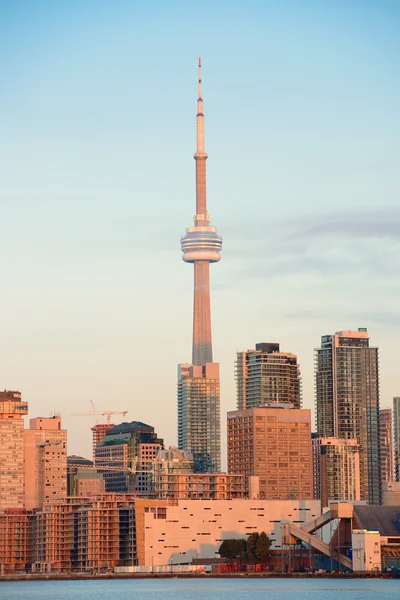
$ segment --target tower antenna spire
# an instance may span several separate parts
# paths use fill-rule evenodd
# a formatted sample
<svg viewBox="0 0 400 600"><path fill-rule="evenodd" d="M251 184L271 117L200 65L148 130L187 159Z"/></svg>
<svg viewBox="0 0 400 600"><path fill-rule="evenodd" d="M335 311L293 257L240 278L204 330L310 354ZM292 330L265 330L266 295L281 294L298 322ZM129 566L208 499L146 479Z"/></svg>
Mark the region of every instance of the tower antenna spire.
<svg viewBox="0 0 400 600"><path fill-rule="evenodd" d="M204 115L203 108L202 85L202 70L201 59L199 56L198 63L198 88L197 111L196 121L197 143L197 148L194 157L196 161L196 213L195 222L201 221L202 225L210 220L207 214L206 197L206 160L208 157L204 147Z"/></svg>
<svg viewBox="0 0 400 600"><path fill-rule="evenodd" d="M220 254L222 247L222 239L217 233L217 229L210 224L210 217L207 211L206 196L206 161L208 157L204 147L204 120L202 90L202 69L201 58L198 58L198 91L196 125L197 137L197 147L194 157L196 165L196 213L194 217L194 225L186 229L186 234L181 240L181 245L184 262L194 263L194 299L192 363L197 366L212 362L212 347L209 279L209 269L210 263L218 262L221 258Z"/></svg>

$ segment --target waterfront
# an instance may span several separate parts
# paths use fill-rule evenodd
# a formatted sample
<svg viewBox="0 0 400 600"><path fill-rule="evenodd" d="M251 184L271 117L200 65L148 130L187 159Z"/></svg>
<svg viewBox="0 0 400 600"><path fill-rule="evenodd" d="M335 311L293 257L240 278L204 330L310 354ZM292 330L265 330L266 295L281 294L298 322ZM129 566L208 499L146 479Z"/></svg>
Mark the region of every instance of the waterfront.
<svg viewBox="0 0 400 600"><path fill-rule="evenodd" d="M177 579L161 580L147 579L111 580L24 581L0 583L0 596L1 600L58 600L107 600L111 597L115 600L176 600L241 600L245 598L249 600L293 600L293 595L296 594L296 600L318 600L323 593L324 600L337 600L345 595L347 600L376 600L399 600L400 580L396 579L276 579L207 579L185 580Z"/></svg>

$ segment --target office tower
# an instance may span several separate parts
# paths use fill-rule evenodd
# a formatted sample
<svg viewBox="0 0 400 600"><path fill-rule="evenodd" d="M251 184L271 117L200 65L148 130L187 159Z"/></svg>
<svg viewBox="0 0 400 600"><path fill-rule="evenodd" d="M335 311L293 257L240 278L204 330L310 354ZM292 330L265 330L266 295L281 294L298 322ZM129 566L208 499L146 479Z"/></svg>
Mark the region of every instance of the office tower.
<svg viewBox="0 0 400 600"><path fill-rule="evenodd" d="M22 397L20 391L14 391L4 390L0 395L0 513L6 509L11 508L22 508L24 504L24 423L22 417L28 413L28 403L22 401Z"/></svg>
<svg viewBox="0 0 400 600"><path fill-rule="evenodd" d="M297 356L291 353L281 352L279 343L259 343L254 350L249 350L242 352L237 352L236 367L237 399L237 410L260 406L266 403L277 402L291 402L295 408L301 408L301 381L300 368L297 362Z"/></svg>
<svg viewBox="0 0 400 600"><path fill-rule="evenodd" d="M212 346L209 273L210 263L219 262L222 245L222 240L215 227L211 226L206 201L206 165L207 155L204 148L204 123L201 64L199 59L198 74L197 126L197 148L194 156L196 164L196 212L193 226L186 229L186 234L181 240L183 260L194 265L194 295L192 365L184 364L178 366L178 448L193 454L196 472L220 471L220 411L219 388L219 364L213 363Z"/></svg>
<svg viewBox="0 0 400 600"><path fill-rule="evenodd" d="M260 497L267 500L309 499L313 498L311 437L311 411L307 409L297 409L286 403L273 403L259 407L228 412L228 473L259 477Z"/></svg>
<svg viewBox="0 0 400 600"><path fill-rule="evenodd" d="M395 480L400 483L400 396L393 397L393 430L394 452L395 474Z"/></svg>
<svg viewBox="0 0 400 600"><path fill-rule="evenodd" d="M30 419L30 429L24 430L24 443L25 509L40 508L55 501L66 497L67 493L67 431L61 428L61 417L57 415L49 418L41 417Z"/></svg>
<svg viewBox="0 0 400 600"><path fill-rule="evenodd" d="M394 481L394 463L393 440L393 427L392 410L389 408L379 410L379 426L380 430L379 434L380 456L381 482L390 482Z"/></svg>
<svg viewBox="0 0 400 600"><path fill-rule="evenodd" d="M115 426L107 431L102 441L97 444L95 451L95 466L98 471L103 474L106 484L106 491L124 493L135 492L142 495L147 495L153 493L153 464L159 450L163 448L163 440L157 437L153 427L138 421L123 423Z"/></svg>
<svg viewBox="0 0 400 600"><path fill-rule="evenodd" d="M330 335L326 335L321 338L321 347L315 350L315 374L317 421L317 432L319 436L349 439L356 439L359 446L361 499L373 504L379 504L381 500L381 487L379 445L379 393L378 348L369 346L369 337L366 329L361 328L356 331L343 331Z"/></svg>
<svg viewBox="0 0 400 600"><path fill-rule="evenodd" d="M314 499L321 499L322 507L328 507L330 501L338 501L347 500L351 501L360 500L360 477L358 445L356 440L348 439L313 437L312 443L313 455L313 467Z"/></svg>

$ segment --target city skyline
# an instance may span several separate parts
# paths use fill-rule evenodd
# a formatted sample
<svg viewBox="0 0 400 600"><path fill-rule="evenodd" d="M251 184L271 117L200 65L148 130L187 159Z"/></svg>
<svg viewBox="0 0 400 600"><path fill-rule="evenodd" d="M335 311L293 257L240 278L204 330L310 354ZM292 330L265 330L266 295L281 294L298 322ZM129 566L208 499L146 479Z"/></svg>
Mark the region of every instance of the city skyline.
<svg viewBox="0 0 400 600"><path fill-rule="evenodd" d="M234 352L252 347L255 340L273 339L298 356L302 371L304 408L313 408L313 350L324 333L366 326L380 352L381 405L386 407L399 392L396 367L397 341L400 324L397 312L400 214L397 205L399 83L396 73L398 7L351 2L325 12L310 6L292 13L265 3L244 15L236 5L220 12L214 7L208 20L174 2L167 10L160 5L137 12L125 2L113 10L100 1L95 12L73 4L46 11L33 1L21 14L19 2L1 9L0 41L6 90L1 99L3 207L2 271L8 292L2 296L1 326L3 334L1 389L18 389L29 404L30 417L61 411L71 453L91 456L91 419L71 419L70 413L88 407L90 398L103 410L129 410L127 418L151 422L170 445L176 441L176 363L186 356L190 344L191 276L180 262L176 241L186 223L187 205L193 196L192 151L193 62L200 53L207 63L208 149L213 158L209 171L212 216L224 238L224 259L213 284L213 328L215 351L221 365L221 413L235 409ZM163 358L154 377L153 360L156 349Z"/></svg>

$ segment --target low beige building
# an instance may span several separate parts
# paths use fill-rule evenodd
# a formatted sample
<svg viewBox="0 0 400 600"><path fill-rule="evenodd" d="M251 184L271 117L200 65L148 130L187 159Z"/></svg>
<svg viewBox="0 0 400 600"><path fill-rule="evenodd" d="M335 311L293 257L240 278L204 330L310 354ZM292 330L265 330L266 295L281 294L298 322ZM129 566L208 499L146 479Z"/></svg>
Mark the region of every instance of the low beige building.
<svg viewBox="0 0 400 600"><path fill-rule="evenodd" d="M222 541L229 538L244 538L253 532L265 531L272 541L271 549L281 549L281 540L280 521L288 521L301 524L316 518L321 514L319 501L305 500L267 501L269 500L254 500L210 501L196 500L178 501L172 504L156 506L152 504L144 508L143 530L141 534L137 522L137 535L139 540L144 535L144 555L139 565L155 566L190 563L197 557L204 559L215 559Z"/></svg>

